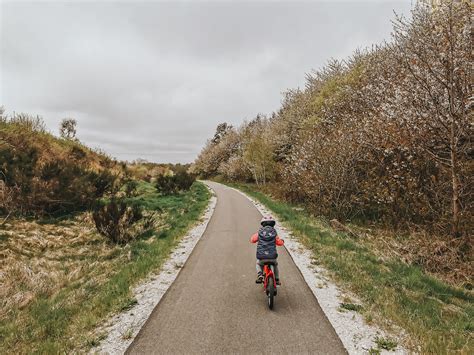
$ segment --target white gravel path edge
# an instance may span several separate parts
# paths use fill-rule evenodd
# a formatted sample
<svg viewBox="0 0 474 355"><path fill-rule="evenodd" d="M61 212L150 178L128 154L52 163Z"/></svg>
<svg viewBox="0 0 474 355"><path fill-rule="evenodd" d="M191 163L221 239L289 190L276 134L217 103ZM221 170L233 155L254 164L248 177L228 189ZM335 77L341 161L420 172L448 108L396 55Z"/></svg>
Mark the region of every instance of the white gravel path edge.
<svg viewBox="0 0 474 355"><path fill-rule="evenodd" d="M133 289L133 294L138 303L130 310L117 314L108 319L104 326L100 327L97 332L104 332L108 335L102 340L98 346L91 349L90 354L124 354L125 352L162 298L177 277L182 268L199 240L204 233L216 207L217 199L213 190L206 184L206 186L211 193L211 197L205 212L201 218L199 223L192 228L173 251L158 272L149 276L146 280Z"/></svg>
<svg viewBox="0 0 474 355"><path fill-rule="evenodd" d="M367 354L371 348L376 349L377 347L375 340L376 337L387 337L394 338L394 334L388 334L375 326L367 324L359 313L351 311L340 311L340 305L345 297L348 297L356 302L359 302L358 298L349 292L341 290L335 283L330 280L328 271L322 267L312 264L312 253L299 242L296 237L292 236L292 233L280 223L274 213L263 204L238 189L230 187L250 200L262 215L272 215L275 219L277 223L277 229L281 238L285 240L285 247L311 290L316 298L323 311L335 330L349 354ZM408 351L399 345L396 350L392 351L381 350L381 354L408 354ZM396 337L399 344L404 336L401 334Z"/></svg>

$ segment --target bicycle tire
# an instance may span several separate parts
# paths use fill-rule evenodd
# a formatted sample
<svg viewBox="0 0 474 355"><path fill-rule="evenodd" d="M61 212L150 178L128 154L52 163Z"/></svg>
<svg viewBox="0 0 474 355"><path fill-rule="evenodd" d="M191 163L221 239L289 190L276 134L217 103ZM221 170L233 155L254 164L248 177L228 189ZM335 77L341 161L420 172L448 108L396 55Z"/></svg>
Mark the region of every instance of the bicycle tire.
<svg viewBox="0 0 474 355"><path fill-rule="evenodd" d="M267 290L268 304L269 309L271 309L272 310L274 306L274 297L275 293L274 286L274 282L273 277L269 277L268 280Z"/></svg>

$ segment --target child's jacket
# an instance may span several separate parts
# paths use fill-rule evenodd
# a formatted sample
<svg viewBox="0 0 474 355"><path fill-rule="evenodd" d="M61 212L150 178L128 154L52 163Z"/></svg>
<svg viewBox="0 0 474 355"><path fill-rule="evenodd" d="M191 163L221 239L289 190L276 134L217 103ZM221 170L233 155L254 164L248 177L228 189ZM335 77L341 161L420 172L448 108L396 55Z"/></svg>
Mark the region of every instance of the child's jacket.
<svg viewBox="0 0 474 355"><path fill-rule="evenodd" d="M257 243L257 249L256 256L258 260L267 259L277 259L278 255L276 248L276 246L281 246L285 243L278 237L276 229L270 226L260 227L259 232L254 234L251 238L251 243Z"/></svg>

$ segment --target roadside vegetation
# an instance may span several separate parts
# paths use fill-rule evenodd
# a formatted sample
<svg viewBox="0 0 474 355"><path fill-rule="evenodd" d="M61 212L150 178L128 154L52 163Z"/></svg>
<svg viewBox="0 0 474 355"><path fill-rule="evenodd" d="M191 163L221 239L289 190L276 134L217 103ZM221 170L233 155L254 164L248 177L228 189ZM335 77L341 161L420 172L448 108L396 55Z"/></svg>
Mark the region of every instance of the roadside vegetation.
<svg viewBox="0 0 474 355"><path fill-rule="evenodd" d="M312 213L346 221L375 222L398 229L421 229L453 239L463 239L458 252L465 255L469 252L469 237L474 228L473 203L474 170L472 137L473 127L471 1L419 1L413 10L411 19L395 18L392 40L373 48L357 52L343 61L332 60L323 68L308 74L304 89L288 90L284 95L281 108L269 116L260 115L236 128L224 123L219 125L213 138L209 140L194 164L194 171L204 177L220 175L231 181L254 182L259 185L274 184L274 193L289 201L304 204Z"/></svg>
<svg viewBox="0 0 474 355"><path fill-rule="evenodd" d="M47 132L41 118L22 114L6 118L2 112L0 125L0 353L46 353L85 352L100 341L101 335L94 331L110 314L132 307L136 302L131 293L132 287L151 272L158 270L183 235L202 216L210 196L206 187L186 172L187 166L136 162L132 164L118 162L83 145L76 137L76 120L66 118L61 125L59 138ZM180 176L172 191L158 191L156 182L162 176Z"/></svg>
<svg viewBox="0 0 474 355"><path fill-rule="evenodd" d="M38 217L43 216L57 216L86 210L93 204L96 199L101 197L110 190L118 178L123 175L124 166L116 161L101 153L93 150L80 143L72 133L68 133L67 138L58 138L48 132L41 118L25 114L18 114L8 117L4 114L4 110L0 106L0 213L7 215L18 215Z"/></svg>
<svg viewBox="0 0 474 355"><path fill-rule="evenodd" d="M205 178L217 179L228 183L245 184L247 191L256 194L284 219L307 246L314 251L316 260L332 271L338 280L351 288L364 302L363 311L369 319L377 315L405 328L422 347L423 352L433 353L457 351L472 352L473 285L474 175L472 68L472 4L468 1L417 1L410 19L395 16L392 40L369 49L359 50L344 61L331 60L325 67L308 74L304 88L289 90L284 94L280 109L268 116L260 114L236 128L226 123L219 124L192 167L193 172ZM380 348L389 347L389 342L380 341Z"/></svg>
<svg viewBox="0 0 474 355"><path fill-rule="evenodd" d="M225 123L219 124L214 135L207 143L192 167L193 172L205 178L219 177L232 182L252 182L285 201L301 205L314 215L332 219L341 226L348 224L378 232L380 248L393 250L400 258L457 285L472 289L473 263L472 232L474 228L474 194L473 123L471 2L444 0L435 5L420 0L413 10L411 19L395 18L392 40L370 50L359 51L345 61L332 61L325 67L307 75L306 88L286 91L280 109L269 116L260 115L236 128Z"/></svg>
<svg viewBox="0 0 474 355"><path fill-rule="evenodd" d="M393 330L394 325L406 330L409 336L407 345L412 352L443 354L457 352L469 354L474 350L473 324L474 314L474 296L471 291L450 285L426 273L416 264L407 264L392 254L390 250L381 248L369 238L351 236L347 233L335 231L328 220L315 217L299 206L270 197L254 184L234 184L229 185L240 189L262 203L275 213L279 218L313 254L313 263L325 267L342 287L350 290L359 297L363 304L341 303L341 309L360 312L369 323L373 322L389 330ZM381 338L377 340L382 349L392 347L394 340Z"/></svg>

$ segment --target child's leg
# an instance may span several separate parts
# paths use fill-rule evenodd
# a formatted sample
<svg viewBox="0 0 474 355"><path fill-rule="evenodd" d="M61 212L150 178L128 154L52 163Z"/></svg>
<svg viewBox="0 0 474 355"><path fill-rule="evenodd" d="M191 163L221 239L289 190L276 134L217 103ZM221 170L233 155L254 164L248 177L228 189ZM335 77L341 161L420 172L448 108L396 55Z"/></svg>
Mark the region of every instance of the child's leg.
<svg viewBox="0 0 474 355"><path fill-rule="evenodd" d="M277 280L279 280L279 273L278 264L275 260L274 268L274 272L275 278Z"/></svg>
<svg viewBox="0 0 474 355"><path fill-rule="evenodd" d="M260 260L257 259L256 264L256 268L257 274L263 274L263 267L260 263Z"/></svg>

